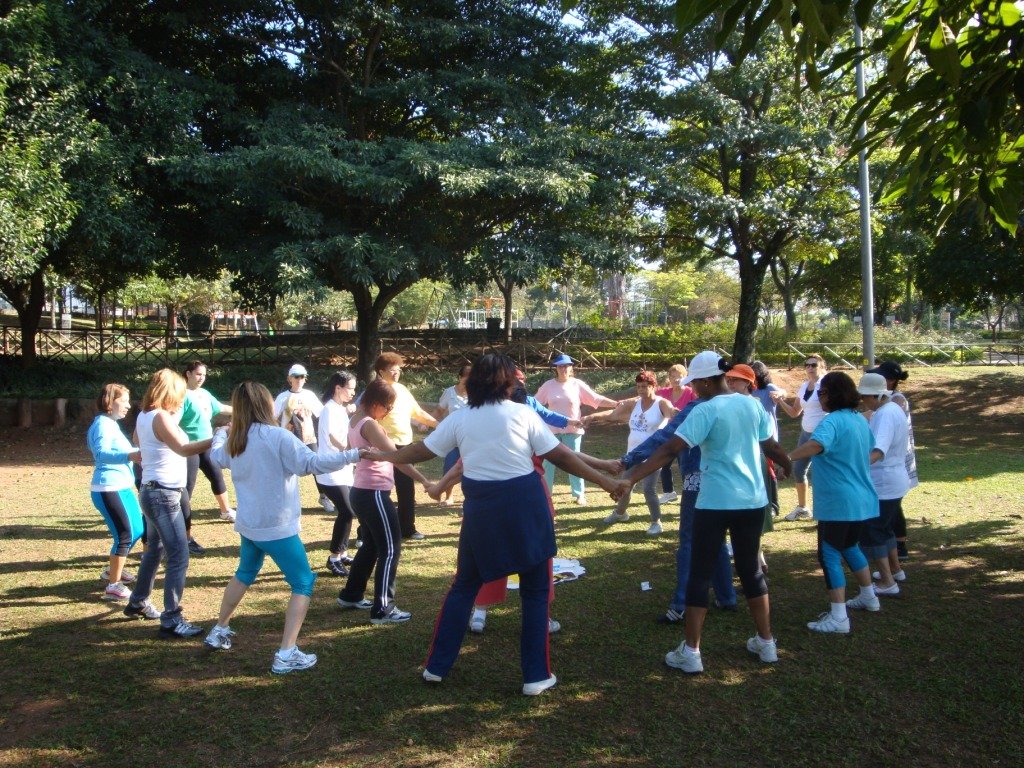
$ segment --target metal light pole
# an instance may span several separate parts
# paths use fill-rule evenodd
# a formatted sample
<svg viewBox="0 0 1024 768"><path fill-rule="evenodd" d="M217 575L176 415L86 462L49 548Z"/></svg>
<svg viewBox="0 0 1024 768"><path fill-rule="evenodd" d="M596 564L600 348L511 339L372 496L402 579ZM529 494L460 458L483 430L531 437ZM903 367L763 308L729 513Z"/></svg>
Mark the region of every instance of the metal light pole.
<svg viewBox="0 0 1024 768"><path fill-rule="evenodd" d="M866 148L862 148L859 153L858 170L858 182L860 202L861 242L862 310L863 355L869 367L874 367L875 363L874 336L872 243L871 236L871 212L869 171ZM856 67L856 89L858 101L863 102L866 94L863 61L859 58ZM854 18L855 47L863 49L862 29ZM866 124L862 121L858 128L858 139L863 140L866 135Z"/></svg>

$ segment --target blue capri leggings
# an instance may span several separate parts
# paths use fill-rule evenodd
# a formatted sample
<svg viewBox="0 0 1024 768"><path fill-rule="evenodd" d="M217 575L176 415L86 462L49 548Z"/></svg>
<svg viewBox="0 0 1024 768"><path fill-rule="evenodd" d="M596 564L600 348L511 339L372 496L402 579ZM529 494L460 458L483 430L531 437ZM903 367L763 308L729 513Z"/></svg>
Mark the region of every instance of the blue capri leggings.
<svg viewBox="0 0 1024 768"><path fill-rule="evenodd" d="M316 576L310 567L307 555L302 542L297 534L283 539L255 542L242 535L240 549L240 561L234 577L247 586L253 585L263 565L265 555L269 555L283 574L293 593L312 597Z"/></svg>
<svg viewBox="0 0 1024 768"><path fill-rule="evenodd" d="M144 523L140 506L133 487L111 491L91 491L91 498L94 505L102 515L114 539L110 554L125 557L144 532Z"/></svg>
<svg viewBox="0 0 1024 768"><path fill-rule="evenodd" d="M858 545L858 541L862 527L862 522L830 521L819 521L817 528L819 562L823 570L827 590L845 587L846 583L841 561L845 560L851 571L856 572L867 567L868 561Z"/></svg>

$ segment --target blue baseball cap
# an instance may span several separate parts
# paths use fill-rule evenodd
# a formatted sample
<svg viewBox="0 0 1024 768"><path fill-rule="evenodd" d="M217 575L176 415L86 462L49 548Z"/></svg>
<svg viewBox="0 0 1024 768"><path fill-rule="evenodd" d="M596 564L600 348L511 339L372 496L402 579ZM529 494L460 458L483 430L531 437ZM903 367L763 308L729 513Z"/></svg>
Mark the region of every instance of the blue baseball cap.
<svg viewBox="0 0 1024 768"><path fill-rule="evenodd" d="M574 365L573 360L567 355L563 353L563 354L558 355L555 359L551 361L550 366L553 367L568 365Z"/></svg>

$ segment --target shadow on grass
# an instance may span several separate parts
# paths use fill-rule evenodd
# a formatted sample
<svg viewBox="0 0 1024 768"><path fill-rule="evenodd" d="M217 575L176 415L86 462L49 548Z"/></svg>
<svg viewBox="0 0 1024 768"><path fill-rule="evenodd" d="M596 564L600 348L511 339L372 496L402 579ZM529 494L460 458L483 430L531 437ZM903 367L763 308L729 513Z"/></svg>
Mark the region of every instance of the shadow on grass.
<svg viewBox="0 0 1024 768"><path fill-rule="evenodd" d="M231 623L239 635L231 652L207 652L198 641L158 641L154 623L124 620L115 608L83 595L84 582L38 588L75 606L56 619L6 631L0 642L4 664L1 742L7 765L115 766L137 764L139 749L161 754L161 763L179 766L417 765L616 766L705 764L820 765L822 734L828 734L831 766L906 764L940 766L1013 761L1024 745L1017 706L1023 686L1019 657L1024 592L1020 528L1006 518L948 526L914 524L912 557L903 599L885 601L881 614L855 615L850 637L813 636L804 625L828 606L824 586L812 549L813 524L788 525L767 537L774 629L780 643L780 664L763 666L744 650L753 627L748 612L710 611L703 636L705 674L693 679L663 665L663 655L681 641L681 627L656 625L674 584L674 524L654 543L639 529L592 533L592 509L563 513L562 549L583 551L587 577L557 587L552 613L565 627L550 643L559 686L536 700L519 695L518 633L520 614L515 594L491 611L484 635L467 635L460 658L444 684L429 687L417 677L451 575L425 575L400 565L397 603L415 615L405 626L373 627L364 611L342 611L333 601L345 579L320 578L299 644L321 658L316 668L281 678L268 673L280 634L287 588L270 562ZM454 552L440 547L444 535L408 547L409 559L442 556L454 563ZM187 591L212 590L217 598L232 569L220 575L190 577ZM213 618L190 609L189 618L209 627ZM238 548L220 546L212 551L233 561ZM653 582L654 592L640 592L641 579Z"/></svg>

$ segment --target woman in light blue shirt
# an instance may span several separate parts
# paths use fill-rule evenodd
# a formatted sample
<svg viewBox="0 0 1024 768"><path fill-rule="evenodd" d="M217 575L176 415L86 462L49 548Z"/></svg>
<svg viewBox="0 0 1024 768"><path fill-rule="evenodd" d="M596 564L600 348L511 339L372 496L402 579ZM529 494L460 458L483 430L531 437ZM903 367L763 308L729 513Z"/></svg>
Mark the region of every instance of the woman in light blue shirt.
<svg viewBox="0 0 1024 768"><path fill-rule="evenodd" d="M128 388L122 384L107 383L96 400L99 413L87 432L87 443L94 458L95 467L90 486L92 503L102 515L114 540L110 553L109 567L102 574L109 581L103 596L103 600L122 601L129 599L130 591L121 583L135 581L134 575L124 569L126 558L131 549L144 532L143 517L135 491L131 461L139 461L139 451L123 433L117 424L130 410L130 397ZM154 618L146 613L145 618Z"/></svg>
<svg viewBox="0 0 1024 768"><path fill-rule="evenodd" d="M700 649L701 632L708 605L708 587L727 531L732 542L735 566L758 632L747 641L747 649L768 664L777 661L777 650L770 624L768 590L758 559L762 526L768 499L761 470L762 451L777 463L785 476L792 467L788 457L772 436L773 426L769 415L755 399L730 392L724 376L731 366L716 353L708 350L693 357L684 384L690 384L703 403L696 406L671 439L655 451L648 460L628 471L615 496L619 497L629 486L669 463L683 448L700 447L702 480L694 516L690 574L686 593L685 640L665 657L666 664L692 675L703 671Z"/></svg>
<svg viewBox="0 0 1024 768"><path fill-rule="evenodd" d="M869 456L875 442L866 420L857 410L861 399L853 380L843 372L831 372L821 379L818 388L818 398L826 415L807 440L790 454L791 460L811 459L815 480L813 487L814 517L817 522L818 554L831 604L830 611L822 613L817 620L808 623L808 628L815 632L845 634L850 632L842 561L845 560L861 587L861 593L849 606L872 611L879 611L879 602L873 588L867 560L858 543L863 522L879 515L878 497L869 474Z"/></svg>

